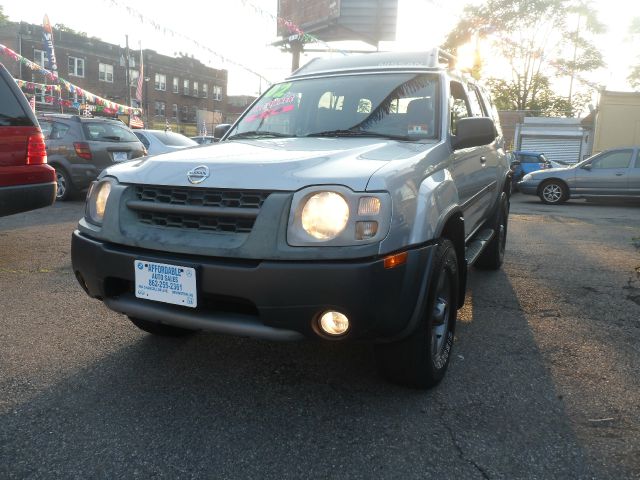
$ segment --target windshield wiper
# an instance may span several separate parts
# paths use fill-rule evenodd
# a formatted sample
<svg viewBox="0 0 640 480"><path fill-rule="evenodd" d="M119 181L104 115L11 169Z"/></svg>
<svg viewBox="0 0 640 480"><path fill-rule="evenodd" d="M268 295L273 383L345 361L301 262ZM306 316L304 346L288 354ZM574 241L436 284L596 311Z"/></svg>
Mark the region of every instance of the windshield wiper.
<svg viewBox="0 0 640 480"><path fill-rule="evenodd" d="M118 141L122 140L121 139L121 137L117 136L102 136L101 138L109 140Z"/></svg>
<svg viewBox="0 0 640 480"><path fill-rule="evenodd" d="M319 132L314 132L305 136L310 137L377 137L398 140L408 140L408 137L399 135L395 135L379 132L345 129L340 129L336 130L331 130Z"/></svg>
<svg viewBox="0 0 640 480"><path fill-rule="evenodd" d="M258 138L262 137L283 138L291 138L292 135L281 133L280 132L262 131L255 130L253 131L242 132L231 136L226 139L228 140L242 138Z"/></svg>

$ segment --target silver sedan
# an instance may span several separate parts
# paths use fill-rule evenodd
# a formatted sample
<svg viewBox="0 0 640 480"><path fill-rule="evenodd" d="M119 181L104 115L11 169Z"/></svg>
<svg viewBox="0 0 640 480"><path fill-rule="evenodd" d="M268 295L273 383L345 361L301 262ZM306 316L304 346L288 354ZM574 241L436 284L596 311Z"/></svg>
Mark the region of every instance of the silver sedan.
<svg viewBox="0 0 640 480"><path fill-rule="evenodd" d="M543 203L550 204L561 204L570 198L591 197L640 199L640 146L607 150L590 157L575 165L567 168L555 168L538 171L525 175L518 184L519 191L525 194L538 195Z"/></svg>

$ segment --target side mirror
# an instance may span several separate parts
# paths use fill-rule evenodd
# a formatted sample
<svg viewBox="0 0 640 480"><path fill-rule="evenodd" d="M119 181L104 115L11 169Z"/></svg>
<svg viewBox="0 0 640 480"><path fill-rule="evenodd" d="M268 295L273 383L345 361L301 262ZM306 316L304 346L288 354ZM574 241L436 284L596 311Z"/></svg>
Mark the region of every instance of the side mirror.
<svg viewBox="0 0 640 480"><path fill-rule="evenodd" d="M590 164L586 164L581 167L581 168L589 171L592 169L592 165Z"/></svg>
<svg viewBox="0 0 640 480"><path fill-rule="evenodd" d="M521 165L521 162L518 160L515 160L510 163L511 168L515 168Z"/></svg>
<svg viewBox="0 0 640 480"><path fill-rule="evenodd" d="M457 132L455 136L452 136L452 146L454 150L485 145L492 143L497 138L496 129L493 120L487 117L469 117L457 120Z"/></svg>
<svg viewBox="0 0 640 480"><path fill-rule="evenodd" d="M214 129L214 138L218 141L228 132L231 127L231 124L218 124Z"/></svg>

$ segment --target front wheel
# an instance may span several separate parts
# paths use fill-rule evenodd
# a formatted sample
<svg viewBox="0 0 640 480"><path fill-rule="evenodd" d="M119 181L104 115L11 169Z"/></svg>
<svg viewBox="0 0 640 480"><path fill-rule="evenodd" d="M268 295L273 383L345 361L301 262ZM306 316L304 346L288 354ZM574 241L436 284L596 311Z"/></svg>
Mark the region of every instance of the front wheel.
<svg viewBox="0 0 640 480"><path fill-rule="evenodd" d="M539 197L543 203L552 205L564 203L569 197L566 185L559 180L549 180L542 184L539 193Z"/></svg>
<svg viewBox="0 0 640 480"><path fill-rule="evenodd" d="M379 344L375 346L375 357L379 373L391 382L414 388L426 389L436 386L444 377L450 360L457 314L459 277L457 259L453 243L447 239L440 239L435 252L433 266L428 285L427 300L419 324L413 333L403 340L387 344Z"/></svg>
<svg viewBox="0 0 640 480"><path fill-rule="evenodd" d="M150 321L132 317L129 317L129 320L140 329L148 333L160 336L177 337L188 335L194 333L194 330L187 329Z"/></svg>

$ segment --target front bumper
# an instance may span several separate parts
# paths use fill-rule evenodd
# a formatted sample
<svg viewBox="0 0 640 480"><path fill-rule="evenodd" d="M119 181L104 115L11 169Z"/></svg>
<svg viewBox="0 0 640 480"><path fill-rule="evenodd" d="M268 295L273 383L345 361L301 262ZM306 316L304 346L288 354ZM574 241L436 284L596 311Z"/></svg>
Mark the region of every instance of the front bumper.
<svg viewBox="0 0 640 480"><path fill-rule="evenodd" d="M420 316L432 263L433 244L409 250L407 264L386 270L382 258L342 261L265 261L235 260L168 253L110 244L92 239L76 230L72 237L72 265L79 282L90 296L100 299L111 309L130 316L188 328L278 340L291 340L307 337L323 337L317 327L317 318L328 309L337 310L348 316L351 322L350 331L339 339L384 341L400 338L413 330ZM198 307L194 309L141 299L134 295L134 259L192 267L197 271Z"/></svg>
<svg viewBox="0 0 640 480"><path fill-rule="evenodd" d="M529 182L521 181L517 183L518 190L522 193L525 194L537 195L537 193L538 187L540 183L537 181L533 182Z"/></svg>

